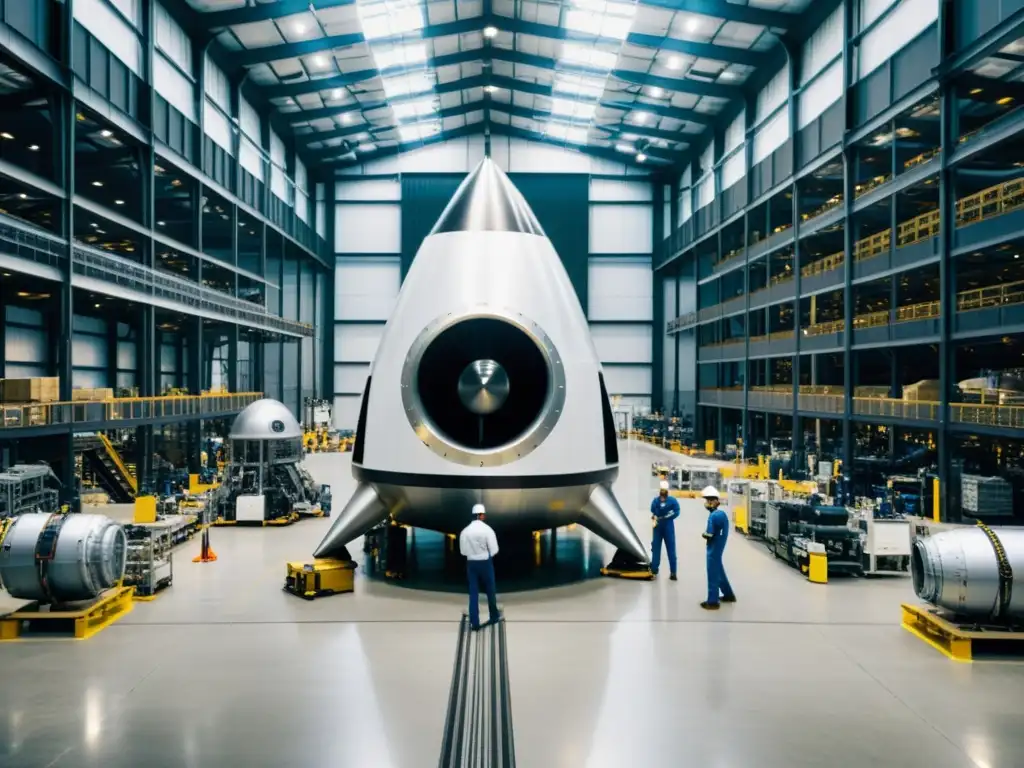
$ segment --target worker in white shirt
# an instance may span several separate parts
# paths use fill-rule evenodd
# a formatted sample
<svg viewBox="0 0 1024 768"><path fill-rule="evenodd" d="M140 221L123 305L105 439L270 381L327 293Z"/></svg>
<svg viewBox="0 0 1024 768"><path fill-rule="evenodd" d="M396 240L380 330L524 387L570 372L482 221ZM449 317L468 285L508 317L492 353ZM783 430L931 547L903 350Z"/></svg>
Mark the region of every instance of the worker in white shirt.
<svg viewBox="0 0 1024 768"><path fill-rule="evenodd" d="M472 629L477 631L480 627L479 614L479 594L481 587L486 591L489 611L489 624L498 622L499 618L496 596L495 577L492 558L499 552L495 531L483 521L486 511L483 504L476 504L472 509L473 521L460 533L460 552L467 560L467 574L469 585L469 616Z"/></svg>

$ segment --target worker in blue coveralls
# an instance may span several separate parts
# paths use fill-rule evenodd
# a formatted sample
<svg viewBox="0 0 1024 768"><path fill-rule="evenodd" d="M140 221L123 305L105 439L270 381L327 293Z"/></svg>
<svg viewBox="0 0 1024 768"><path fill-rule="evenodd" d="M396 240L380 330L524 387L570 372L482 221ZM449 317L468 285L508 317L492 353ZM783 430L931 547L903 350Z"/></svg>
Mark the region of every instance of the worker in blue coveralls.
<svg viewBox="0 0 1024 768"><path fill-rule="evenodd" d="M651 511L653 526L652 554L651 571L656 576L660 567L662 542L664 542L670 569L670 580L677 581L677 564L674 525L674 520L680 515L680 508L677 500L669 495L669 485L667 481L661 481L658 496L651 502Z"/></svg>
<svg viewBox="0 0 1024 768"><path fill-rule="evenodd" d="M728 536L729 520L725 512L721 509L718 489L708 485L702 492L706 508L709 512L706 530L703 534L708 549L706 554L708 590L707 600L699 605L706 610L718 610L721 602L737 602L724 570L723 555Z"/></svg>

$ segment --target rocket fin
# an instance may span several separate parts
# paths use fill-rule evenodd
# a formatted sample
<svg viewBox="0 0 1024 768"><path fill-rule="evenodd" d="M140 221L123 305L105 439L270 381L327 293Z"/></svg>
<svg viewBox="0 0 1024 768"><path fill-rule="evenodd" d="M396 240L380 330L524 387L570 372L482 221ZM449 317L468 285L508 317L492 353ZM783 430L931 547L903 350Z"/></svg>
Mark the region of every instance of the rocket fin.
<svg viewBox="0 0 1024 768"><path fill-rule="evenodd" d="M592 492L588 501L581 512L580 523L599 536L636 559L639 563L648 563L649 559L642 543L627 518L626 514L609 488L603 485L597 485Z"/></svg>
<svg viewBox="0 0 1024 768"><path fill-rule="evenodd" d="M345 546L354 539L367 532L370 528L386 519L389 510L372 486L361 482L314 553L314 558L326 558L343 551Z"/></svg>

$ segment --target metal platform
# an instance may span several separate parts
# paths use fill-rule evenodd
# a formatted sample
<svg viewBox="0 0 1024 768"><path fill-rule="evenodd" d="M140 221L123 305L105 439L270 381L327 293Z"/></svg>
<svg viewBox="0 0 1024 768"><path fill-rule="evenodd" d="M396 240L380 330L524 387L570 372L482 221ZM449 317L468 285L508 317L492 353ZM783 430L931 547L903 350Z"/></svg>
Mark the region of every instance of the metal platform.
<svg viewBox="0 0 1024 768"><path fill-rule="evenodd" d="M1003 658L1024 659L1024 626L1003 627L961 623L942 615L938 609L922 606L902 604L902 627L954 661L970 662L984 658Z"/></svg>
<svg viewBox="0 0 1024 768"><path fill-rule="evenodd" d="M0 617L0 640L34 639L38 638L87 639L132 611L134 587L114 587L84 607L74 607L50 606L33 603L13 613Z"/></svg>

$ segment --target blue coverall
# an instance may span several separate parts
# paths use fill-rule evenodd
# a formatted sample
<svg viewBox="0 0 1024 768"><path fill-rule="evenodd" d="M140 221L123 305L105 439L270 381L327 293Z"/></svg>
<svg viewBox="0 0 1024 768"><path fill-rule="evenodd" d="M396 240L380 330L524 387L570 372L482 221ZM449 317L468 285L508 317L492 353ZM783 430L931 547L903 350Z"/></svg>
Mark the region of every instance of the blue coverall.
<svg viewBox="0 0 1024 768"><path fill-rule="evenodd" d="M481 587L487 596L490 622L495 622L499 616L496 597L496 590L495 575L492 558L485 560L467 560L467 573L469 588L469 614L471 626L475 628L480 627L479 612L479 595Z"/></svg>
<svg viewBox="0 0 1024 768"><path fill-rule="evenodd" d="M667 496L663 500L660 495L651 502L651 514L656 520L653 532L651 572L657 574L660 566L662 541L665 545L671 574L676 574L677 566L674 527L674 520L680 515L680 508L677 500L671 496Z"/></svg>
<svg viewBox="0 0 1024 768"><path fill-rule="evenodd" d="M726 575L723 563L723 555L728 535L729 519L726 513L719 507L709 513L705 537L707 541L707 551L706 555L707 567L708 594L707 604L718 605L721 596L730 600L735 597Z"/></svg>

